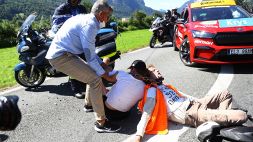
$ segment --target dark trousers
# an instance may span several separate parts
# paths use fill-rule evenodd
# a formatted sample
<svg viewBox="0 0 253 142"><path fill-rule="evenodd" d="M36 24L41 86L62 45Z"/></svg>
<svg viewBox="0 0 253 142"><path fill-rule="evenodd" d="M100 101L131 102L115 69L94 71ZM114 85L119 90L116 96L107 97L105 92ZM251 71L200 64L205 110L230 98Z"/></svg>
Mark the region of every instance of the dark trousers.
<svg viewBox="0 0 253 142"><path fill-rule="evenodd" d="M105 103L104 104L105 114L107 119L110 120L115 121L122 120L128 117L130 113L130 111L124 112L123 112L116 110L112 110L106 107ZM103 96L104 103L105 102L107 98L106 96Z"/></svg>

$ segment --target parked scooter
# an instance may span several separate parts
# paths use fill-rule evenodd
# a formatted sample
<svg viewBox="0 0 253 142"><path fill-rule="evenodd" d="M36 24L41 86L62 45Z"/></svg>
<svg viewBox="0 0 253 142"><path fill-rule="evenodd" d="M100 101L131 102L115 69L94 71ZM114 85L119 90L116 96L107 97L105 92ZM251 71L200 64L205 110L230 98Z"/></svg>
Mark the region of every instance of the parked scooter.
<svg viewBox="0 0 253 142"><path fill-rule="evenodd" d="M35 30L32 29L32 24L36 18L36 14L30 14L26 19L20 28L17 37L18 42L17 49L21 63L17 64L14 69L15 73L15 80L21 85L25 87L32 88L40 86L44 82L46 77L62 77L67 75L57 71L50 65L48 61L45 57L51 43L52 39L47 36L43 33L39 33ZM108 28L102 29L97 33L96 40L96 52L101 59L105 56L109 57L113 60L109 63L111 67L114 68L115 63L114 61L120 57L120 53L121 52L117 51L115 40L117 36L117 23L113 22L109 25L113 28Z"/></svg>
<svg viewBox="0 0 253 142"><path fill-rule="evenodd" d="M157 17L153 22L149 30L149 31L153 32L153 34L150 40L150 47L153 48L154 48L157 42L157 41L162 44L166 42L172 42L173 40L173 32L174 24L168 19L162 19L164 18Z"/></svg>

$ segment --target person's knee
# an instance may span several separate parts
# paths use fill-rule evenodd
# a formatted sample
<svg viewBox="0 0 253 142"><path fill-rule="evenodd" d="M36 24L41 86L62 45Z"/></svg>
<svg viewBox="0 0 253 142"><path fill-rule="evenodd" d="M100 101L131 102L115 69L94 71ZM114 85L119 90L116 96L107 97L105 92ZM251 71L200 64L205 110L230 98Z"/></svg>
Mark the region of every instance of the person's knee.
<svg viewBox="0 0 253 142"><path fill-rule="evenodd" d="M94 76L94 78L91 78L93 79L89 82L87 83L92 87L93 86L97 86L102 83L102 81L101 77L97 76Z"/></svg>
<svg viewBox="0 0 253 142"><path fill-rule="evenodd" d="M248 118L246 112L239 110L238 110L236 118L237 118L238 123L240 123L241 124L246 122Z"/></svg>

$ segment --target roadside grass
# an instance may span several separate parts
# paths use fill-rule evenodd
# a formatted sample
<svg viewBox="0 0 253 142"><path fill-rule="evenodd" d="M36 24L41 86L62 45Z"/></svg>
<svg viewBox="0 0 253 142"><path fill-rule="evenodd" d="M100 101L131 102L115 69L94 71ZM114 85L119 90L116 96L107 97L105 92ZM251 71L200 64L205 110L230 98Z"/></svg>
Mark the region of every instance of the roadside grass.
<svg viewBox="0 0 253 142"><path fill-rule="evenodd" d="M0 90L6 89L6 88L14 86L17 84L14 77L14 68L17 63L19 63L18 56L18 54L15 47L10 47L8 48L0 48L0 57L3 59L0 63ZM152 32L149 32L148 29L143 29L145 30L140 30L124 32L119 35L116 40L117 48L117 49L121 51L121 53L127 53L125 52L131 51L148 46L150 37L151 37Z"/></svg>
<svg viewBox="0 0 253 142"><path fill-rule="evenodd" d="M117 49L121 51L123 53L145 47L149 45L149 41L151 37L152 33L153 32L148 31L148 29L142 29L144 30L129 31L121 33L120 34L117 38L116 42L117 46Z"/></svg>
<svg viewBox="0 0 253 142"><path fill-rule="evenodd" d="M11 47L9 48L1 48L0 51L0 56L2 59L2 61L0 63L0 89L3 88L14 86L16 83L15 79L14 78L14 69L15 65L19 62L18 58L18 54L15 47Z"/></svg>

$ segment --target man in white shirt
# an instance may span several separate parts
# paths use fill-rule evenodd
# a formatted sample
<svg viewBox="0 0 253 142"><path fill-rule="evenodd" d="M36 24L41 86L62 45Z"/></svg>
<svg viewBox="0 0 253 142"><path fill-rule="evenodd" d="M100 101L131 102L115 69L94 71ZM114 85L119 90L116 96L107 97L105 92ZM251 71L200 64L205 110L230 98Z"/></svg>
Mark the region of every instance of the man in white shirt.
<svg viewBox="0 0 253 142"><path fill-rule="evenodd" d="M103 92L103 85L101 77L111 82L115 81L115 75L109 77L108 72L112 70L105 64L102 61L95 53L95 39L97 32L100 28L100 24L108 22L110 16L113 10L104 0L97 0L94 4L91 10L91 14L80 14L72 17L67 20L62 26L56 34L48 51L46 57L49 61L52 66L57 70L66 74L84 83L87 83L88 85L86 92L86 97L90 98L92 106L94 110L95 118L96 120L94 129L98 132L116 132L121 129L119 126L111 124L109 121L106 121L102 96ZM76 56L80 54L85 54L86 62L78 56Z"/></svg>
<svg viewBox="0 0 253 142"><path fill-rule="evenodd" d="M107 118L113 120L117 120L122 119L128 116L130 110L137 102L143 98L144 88L145 84L142 80L142 78L147 76L149 74L147 68L146 70L146 65L143 61L139 60L135 60L131 65L130 68L129 66L130 72L128 73L123 71L119 71L116 77L117 81L106 95L107 98L105 102L105 110Z"/></svg>
<svg viewBox="0 0 253 142"><path fill-rule="evenodd" d="M126 118L129 114L130 110L137 102L143 98L144 90L145 83L141 80L149 75L149 71L147 70L145 62L141 60L135 60L128 69L130 69L130 72L128 73L124 71L118 71L118 73L116 76L116 82L105 96L104 98L105 102L105 111L106 117L110 120L120 120ZM88 105L89 106L84 106L84 110L87 112L92 111L90 106ZM85 104L90 104L88 99L86 98L85 100ZM109 73L112 74L116 71Z"/></svg>

